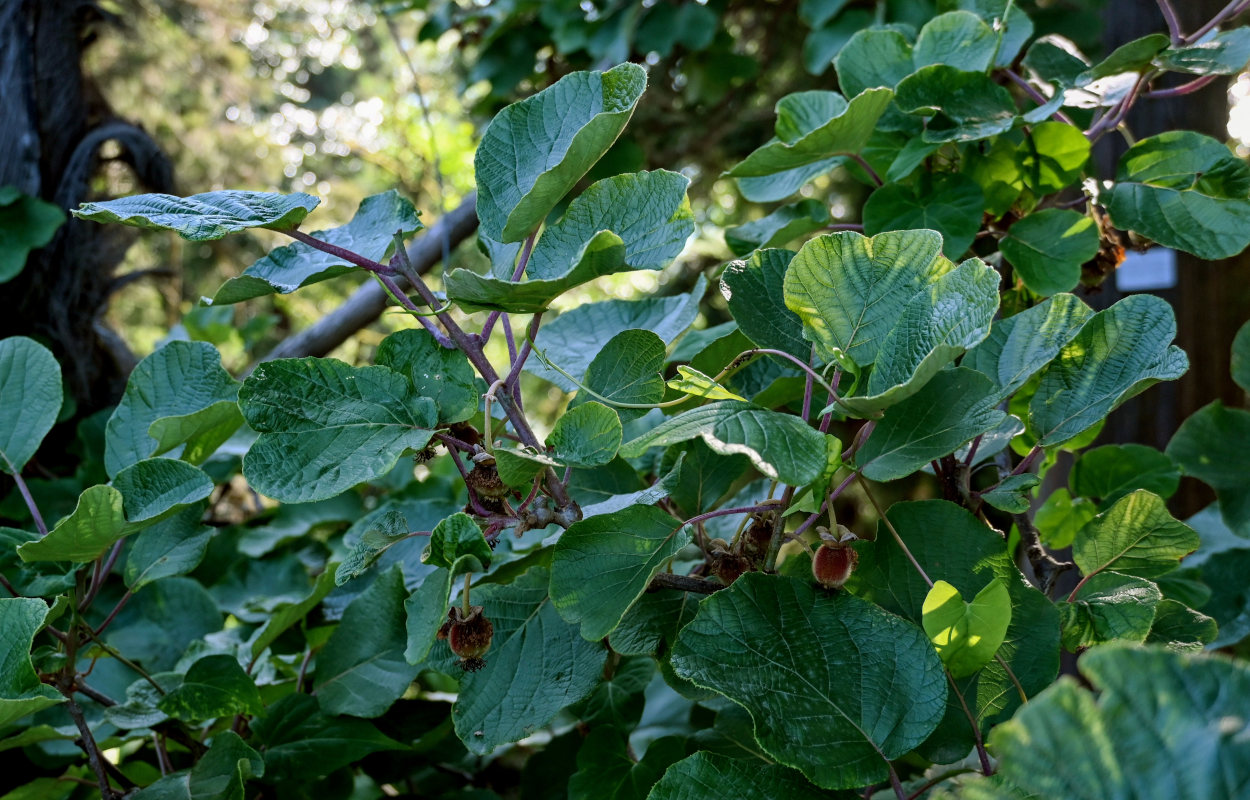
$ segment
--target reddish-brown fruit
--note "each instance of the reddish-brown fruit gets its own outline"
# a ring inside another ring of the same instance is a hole
[[[459,657],[461,668],[468,672],[474,672],[479,670],[486,664],[482,657],[490,648],[493,635],[493,625],[484,614],[482,606],[471,606],[468,616],[464,616],[461,607],[451,607],[448,614],[449,618],[439,630],[438,637],[447,639],[452,652]]]
[[[721,582],[727,586],[731,584],[745,572],[752,569],[752,563],[743,556],[732,552],[728,544],[722,539],[717,538],[709,541],[707,547],[710,570]]]
[[[492,498],[501,498],[510,494],[511,490],[502,480],[498,474],[497,467],[492,463],[476,463],[467,476],[466,483],[479,497]]]
[[[858,561],[857,552],[847,543],[824,543],[816,551],[812,560],[812,573],[817,582],[826,588],[833,589],[841,588],[852,574]]]

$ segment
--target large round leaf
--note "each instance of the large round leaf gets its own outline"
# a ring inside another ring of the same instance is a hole
[[[942,665],[921,629],[849,594],[827,595],[802,580],[750,572],[702,603],[695,619],[680,632],[671,660],[678,676],[728,696],[751,712],[759,744],[778,762],[796,767],[817,785],[832,789],[864,786],[888,777],[888,761],[902,756],[922,742],[939,722],[945,710],[946,686]]]

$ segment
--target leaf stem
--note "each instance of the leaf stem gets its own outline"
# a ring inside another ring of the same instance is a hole
[[[1044,96],[1023,77],[1010,68],[1005,68],[1001,71],[1014,83],[1019,87],[1035,102],[1040,106],[1044,106],[1049,100]],[[1050,116],[1061,122],[1075,126],[1075,122],[1059,108]]]
[[[899,547],[930,589],[934,587],[934,583],[907,546],[870,490],[862,475],[857,474],[861,487],[877,512],[881,521],[885,524]]]
[[[959,689],[949,670],[943,669],[944,673],[952,690],[957,698],[962,709],[971,726],[974,737],[975,746],[981,765],[983,775],[990,776],[994,771],[984,744],[979,724],[970,709],[963,694]]]
[[[883,185],[883,181],[877,173],[859,153],[851,153],[850,156],[866,173],[878,188]]]
[[[1232,0],[1211,19],[1197,30],[1183,39],[1183,44],[1191,44],[1199,40],[1209,32],[1230,18],[1250,7],[1250,0]]]
[[[1143,99],[1162,99],[1187,95],[1197,91],[1208,85],[1217,79],[1218,75],[1206,75],[1175,87],[1149,91],[1141,95]]]
[[[381,275],[395,275],[395,270],[388,266],[372,260],[350,250],[316,238],[295,228],[283,230],[282,232],[302,243],[348,262],[368,271]]]
[[[510,278],[510,282],[518,282],[524,273],[533,250],[538,234],[537,229],[527,237],[515,268]],[[498,311],[492,311],[488,316],[478,337],[483,344],[488,340],[496,322],[504,312]]]
[[[1158,5],[1167,25],[1172,45],[1176,46],[1181,44],[1184,39],[1175,10],[1171,6],[1169,0],[1156,0]]]
[[[99,627],[94,630],[95,635],[100,635],[111,624],[118,614],[128,602],[133,595],[132,591],[127,590],[102,622]]]
[[[37,529],[41,536],[46,536],[49,532],[44,520],[25,482],[20,473],[9,460],[6,455],[5,461],[27,508],[30,512]]]
[[[790,506],[795,492],[795,487],[787,485],[780,499],[780,505],[774,521],[768,549],[763,567],[763,572],[774,572],[776,562],[784,537],[785,515],[784,510]]]

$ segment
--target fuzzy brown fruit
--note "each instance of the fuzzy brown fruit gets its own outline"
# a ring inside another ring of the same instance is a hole
[[[824,543],[816,551],[812,560],[812,573],[817,582],[827,589],[837,589],[842,587],[852,574],[858,561],[858,554],[848,543]]]
[[[475,672],[484,667],[485,662],[482,656],[489,651],[493,634],[493,625],[483,612],[483,606],[471,606],[467,617],[459,605],[449,609],[448,620],[439,628],[438,639],[446,639],[452,652],[460,658],[459,666],[467,672]]]

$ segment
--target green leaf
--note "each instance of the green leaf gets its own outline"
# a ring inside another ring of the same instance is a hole
[[[834,92],[816,91],[802,92],[790,95],[778,102],[777,139],[759,148],[724,174],[729,177],[742,178],[765,176],[796,169],[824,161],[834,156],[856,154],[863,149],[893,97],[893,92],[886,89],[869,89],[860,93],[848,102]],[[810,122],[821,120],[814,128]],[[791,122],[800,118],[804,123]]]
[[[585,386],[600,396],[617,403],[640,404],[655,404],[663,400],[665,383],[662,374],[664,369],[665,343],[660,337],[648,330],[631,329],[622,331],[609,339],[587,367],[583,379]],[[646,409],[614,408],[621,422],[625,423],[642,415]],[[590,395],[580,391],[569,406],[574,407],[589,401]]]
[[[714,451],[723,455],[744,454],[758,470],[769,477],[791,485],[805,485],[816,479],[824,469],[827,453],[823,436],[796,416],[772,411],[736,401],[718,401],[676,415],[622,446],[619,453],[626,458],[641,456],[649,447],[663,446],[700,438]]]
[[[106,643],[154,672],[172,670],[185,654],[190,644],[222,629],[223,615],[215,600],[199,582],[185,577],[170,577],[153,583],[143,589],[123,608],[107,632]]]
[[[422,555],[422,563],[447,569],[455,575],[467,572],[484,572],[491,564],[491,548],[477,524],[467,513],[459,512],[437,523],[430,536],[430,541]]]
[[[706,285],[701,276],[692,291],[686,295],[652,298],[635,301],[615,300],[581,305],[564,313],[543,325],[536,340],[545,357],[580,381],[594,358],[613,337],[625,330],[638,329],[652,332],[666,344],[671,343],[695,321]],[[530,358],[525,366],[528,371],[568,392],[576,391],[578,387],[538,358]]]
[[[937,580],[927,596],[922,607],[923,627],[944,665],[954,678],[967,678],[979,671],[991,661],[1004,640],[1011,620],[1011,599],[1005,584],[996,580],[989,583],[967,604],[957,589],[943,580]]]
[[[686,739],[681,736],[667,736],[650,743],[641,759],[636,757],[623,731],[619,728],[600,726],[593,728],[578,752],[577,761],[578,770],[568,782],[568,800],[644,800],[652,786],[669,767],[686,754]]]
[[[1008,131],[1015,125],[1017,109],[1009,91],[983,72],[965,72],[945,63],[922,67],[898,83],[895,100],[900,110],[928,117],[922,139],[929,142],[967,142],[991,137]]]
[[[554,449],[556,457],[563,463],[576,467],[595,467],[604,465],[613,460],[620,446],[623,435],[622,423],[614,410],[598,402],[591,401],[568,410],[557,421],[545,443]]]
[[[408,537],[409,533],[407,521],[402,513],[392,507],[372,520],[359,539],[343,558],[335,574],[335,585],[342,585],[366,572],[388,548]]]
[[[9,337],[0,342],[0,471],[12,475],[19,475],[57,419],[63,400],[60,367],[49,350],[27,337]]]
[[[497,448],[493,451],[499,476],[506,485],[516,488],[528,487],[533,479],[549,467],[563,467],[562,463],[544,453],[532,452],[528,449],[513,449]]]
[[[880,234],[870,238],[851,232],[828,234],[807,241],[791,262],[784,278],[785,305],[802,320],[804,337],[816,345],[817,354],[826,362],[848,358],[861,368],[875,362],[880,344],[897,322],[910,299],[955,267],[940,254],[941,237],[934,231],[903,231]]]
[[[802,319],[785,305],[784,282],[787,269],[795,254],[789,250],[768,249],[757,251],[744,261],[734,261],[722,273],[720,289],[739,328],[757,346],[781,350],[805,361],[810,357],[810,345],[803,337]]]
[[[1250,321],[1241,327],[1236,335],[1232,346],[1230,370],[1233,380],[1246,391],[1250,393]]]
[[[959,257],[970,247],[979,228],[985,199],[976,181],[959,174],[952,174],[936,178],[923,190],[896,183],[887,184],[876,190],[864,205],[863,216],[866,233],[873,235],[886,231],[904,231],[916,229],[935,230],[942,235],[944,242],[943,252],[953,258]]]
[[[1149,634],[1145,643],[1163,645],[1176,652],[1200,652],[1218,636],[1217,622],[1211,617],[1194,610],[1180,602],[1165,597],[1156,608],[1156,615]]]
[[[287,294],[303,287],[332,278],[359,268],[350,262],[302,242],[297,242],[274,250],[247,268],[240,276],[229,280],[219,289],[213,299],[213,304],[229,304],[273,293]],[[408,200],[392,190],[365,198],[350,222],[340,227],[312,233],[312,237],[355,253],[375,262],[385,263],[395,250],[395,234],[399,232],[406,236],[422,229],[419,214]]]
[[[307,781],[321,777],[376,752],[407,749],[403,745],[387,737],[366,721],[349,717],[334,717],[322,713],[315,698],[305,694],[293,693],[282,698],[268,707],[263,715],[252,721],[250,727],[256,743],[264,752],[266,782],[280,785],[288,781]]]
[[[406,622],[406,644],[404,656],[409,664],[417,665],[425,660],[434,644],[440,627],[448,618],[448,609],[453,578],[451,570],[439,570],[429,573],[420,585],[410,594],[405,602]]]
[[[1226,258],[1241,252],[1250,241],[1250,168],[1221,142],[1193,131],[1172,131],[1141,140],[1127,150],[1120,159],[1113,188],[1106,193],[1104,202],[1115,226],[1139,233],[1165,246],[1183,250],[1206,260]]]
[[[1036,513],[1034,521],[1040,533],[1042,542],[1052,549],[1057,550],[1071,546],[1078,531],[1098,514],[1097,505],[1084,498],[1073,499],[1066,488],[1060,488],[1053,491]]]
[[[725,230],[725,241],[731,252],[738,256],[743,256],[760,249],[778,246],[804,235],[825,228],[831,221],[829,210],[824,203],[809,198],[791,204],[783,205],[767,215],[740,226]]]
[[[1175,320],[1171,306],[1160,298],[1149,295],[1132,295],[1090,318],[1071,342],[1064,346],[1042,375],[1040,384],[1029,406],[1030,427],[1038,433],[1040,445],[1051,446],[1068,441],[1100,421],[1123,402],[1157,382],[1177,378],[1186,371],[1189,362],[1182,350],[1169,344],[1175,335]]]
[[[404,603],[407,597],[401,570],[397,566],[382,574],[347,606],[340,623],[318,655],[313,686],[323,712],[330,715],[343,714],[367,718],[380,716],[403,694],[418,673],[418,668],[408,664],[403,655],[407,643],[404,622]]]
[[[1100,240],[1096,225],[1092,219],[1073,210],[1052,208],[1036,212],[1014,223],[1000,245],[1003,254],[1015,269],[1017,275],[1032,292],[1045,296],[1070,291],[1080,282],[1081,265],[1093,258],[1099,250]]]
[[[258,629],[249,642],[250,658],[257,658],[286,631],[302,620],[314,608],[335,588],[335,570],[332,563],[318,578],[308,594],[295,602],[276,604],[271,610],[263,625]]]
[[[1165,499],[1171,497],[1179,487],[1180,473],[1177,465],[1165,454],[1153,448],[1136,444],[1108,445],[1087,451],[1080,455],[1069,476],[1073,494],[1099,499],[1101,507],[1105,509],[1129,493],[1139,489],[1147,490]]]
[[[475,375],[464,352],[440,346],[427,331],[415,329],[399,330],[386,337],[378,347],[375,357],[375,364],[388,367],[410,379],[418,395],[432,398],[438,407],[440,424],[459,422],[469,419],[476,413],[481,402]]]
[[[932,377],[966,351],[986,338],[998,308],[1000,275],[978,259],[969,259],[911,297],[879,347],[875,363],[862,396],[847,399],[843,405],[864,414],[895,404],[919,391]]]
[[[1148,578],[1158,577],[1176,568],[1180,559],[1197,549],[1200,543],[1198,535],[1193,529],[1172,517],[1160,496],[1139,489],[1120,499],[1105,512],[1095,517],[1077,533],[1073,546],[1073,560],[1086,576],[1108,569],[1127,575]]]
[[[609,636],[609,642],[613,651],[623,655],[658,656],[669,651],[679,632],[694,616],[703,596],[685,592],[667,592],[644,593],[626,612],[620,623]]]
[[[927,574],[947,581],[965,597],[973,597],[994,581],[1005,585],[1011,598],[1012,614],[1004,641],[997,653],[1012,673],[995,659],[975,675],[955,681],[983,731],[1011,716],[1023,703],[1012,676],[1018,679],[1029,697],[1054,682],[1059,666],[1059,619],[1053,603],[1023,579],[999,535],[966,510],[948,501],[895,502],[886,513],[909,551]],[[918,624],[923,621],[923,603],[930,589],[884,524],[879,524],[875,541],[858,543],[859,565],[847,586],[850,591]],[[951,693],[941,727],[922,750],[926,758],[958,759],[969,752],[974,743],[968,719],[958,697]]]
[[[857,95],[872,87],[886,87],[892,89],[915,70],[911,45],[898,30],[879,28],[868,28],[855,34],[841,50],[835,60],[839,83],[845,93]]]
[[[981,493],[981,498],[995,508],[1015,514],[1021,514],[1027,512],[1032,504],[1032,491],[1041,481],[1040,476],[1033,474],[1011,475],[1001,481],[995,488]]]
[[[526,737],[548,723],[561,709],[586,697],[601,679],[607,651],[600,644],[584,641],[575,628],[562,620],[547,596],[549,572],[537,566],[509,585],[489,584],[473,590],[473,603],[482,605],[494,628],[493,642],[482,670],[463,674],[445,641],[436,642],[426,667],[461,676],[459,694],[452,714],[457,734],[471,753],[486,754],[499,745]]]
[[[453,270],[447,277],[448,296],[467,310],[504,310],[521,313],[533,313],[544,310],[555,298],[574,287],[601,276],[624,271],[662,268],[681,252],[694,229],[693,213],[685,196],[689,178],[663,170],[620,175],[598,181],[571,202],[563,217],[545,230],[535,246],[526,271],[530,280],[515,284],[508,276],[481,276],[466,270]]]
[[[320,203],[320,199],[304,193],[282,194],[235,190],[226,190],[203,193],[184,198],[163,194],[136,195],[103,202],[84,203],[72,212],[78,218],[104,223],[117,223],[145,229],[170,230],[191,241],[208,241],[222,238],[231,233],[255,227],[282,230],[294,228]]]
[[[996,386],[996,399],[1002,400],[1015,392],[1034,374],[1050,363],[1077,334],[1094,313],[1084,302],[1069,294],[1058,294],[1023,312],[994,322],[989,335],[983,342],[968,352],[960,365],[975,369],[988,376]]]
[[[1139,72],[1149,65],[1156,54],[1168,47],[1169,40],[1166,34],[1155,33],[1134,40],[1118,47],[1100,63],[1082,74],[1079,81],[1085,83],[1125,72]]]
[[[1250,28],[1243,27],[1222,31],[1195,44],[1163,50],[1155,59],[1155,64],[1167,70],[1199,75],[1233,75],[1242,71],[1250,59]]]
[[[207,499],[214,489],[214,483],[203,471],[187,463],[166,458],[150,458],[133,464],[118,472],[113,482],[113,487],[122,494],[125,517],[131,523],[154,521],[183,506]]]
[[[131,373],[122,400],[110,417],[106,428],[104,461],[109,475],[115,477],[124,468],[147,458],[160,455],[184,443],[183,459],[195,464],[201,463],[232,435],[242,421],[236,403],[239,385],[222,367],[220,353],[211,345],[201,342],[172,341],[144,358]]]
[[[1075,653],[1081,648],[1120,639],[1139,643],[1145,641],[1152,626],[1162,594],[1153,582],[1112,572],[1101,572],[1090,577],[1080,585],[1080,593],[1076,599],[1058,604],[1062,622],[1062,641],[1065,649]]]
[[[30,652],[35,634],[42,628],[49,609],[43,600],[33,598],[0,598],[0,640],[5,643],[0,649],[0,729],[23,717],[59,703],[65,700],[57,691],[41,682],[31,662]]]
[[[570,623],[580,623],[582,636],[589,641],[598,641],[613,631],[629,608],[645,591],[650,581],[691,539],[691,529],[663,511],[652,506],[633,505],[617,512],[597,516],[572,524],[556,543],[551,566],[551,601],[562,617]]]
[[[1014,719],[994,730],[988,745],[999,755],[999,779],[1030,797],[1171,799],[1236,796],[1250,778],[1250,765],[1240,727],[1232,729],[1232,721],[1250,718],[1250,672],[1243,663],[1228,659],[1177,654],[1161,648],[1109,646],[1094,649],[1083,656],[1078,664],[1097,696],[1066,679],[1035,698]]]
[[[180,686],[166,694],[158,704],[158,708],[173,717],[188,722],[198,722],[238,714],[257,715],[265,709],[259,690],[233,655],[219,654],[206,656],[194,662],[188,670]]]
[[[188,573],[202,562],[214,530],[201,524],[202,509],[196,506],[185,509],[141,532],[129,546],[123,575],[127,588],[133,592],[159,579]]]
[[[794,767],[823,788],[853,788],[883,780],[888,776],[888,761],[909,752],[930,734],[945,710],[946,684],[941,665],[922,630],[850,594],[820,594],[809,584],[790,578],[750,572],[703,602],[695,619],[680,632],[671,660],[676,674],[727,696],[751,712],[759,745],[776,761]]]
[[[1250,450],[1245,446],[1250,440],[1250,412],[1240,409],[1228,409],[1218,400],[1197,411],[1182,423],[1167,446],[1166,453],[1182,470],[1184,474],[1198,479],[1215,489],[1225,523],[1242,536],[1250,535],[1250,521],[1241,510],[1250,485]]]
[[[266,767],[260,755],[250,747],[234,731],[224,731],[215,734],[209,751],[196,762],[189,772],[181,772],[166,776],[130,796],[136,800],[242,800],[245,796],[245,784],[249,779],[263,776]]]
[[[66,220],[66,214],[57,206],[32,196],[7,194],[0,197],[0,284],[9,281],[21,272],[31,251],[48,245]]]
[[[699,751],[671,766],[656,784],[648,796],[649,800],[700,800],[711,797],[735,798],[739,800],[770,800],[781,797],[791,800],[817,800],[828,797],[827,793],[812,785],[799,772],[780,765],[758,763],[703,751]]]
[[[175,690],[182,684],[183,674],[178,672],[159,672],[151,676],[152,682],[142,678],[134,681],[126,689],[125,702],[108,707],[104,712],[105,720],[120,728],[129,730],[153,727],[170,719],[169,715],[157,707],[167,693]]]
[[[239,391],[239,404],[249,425],[261,434],[243,460],[243,471],[253,489],[284,502],[304,502],[332,497],[363,481],[379,478],[389,472],[405,452],[422,450],[433,436],[432,429],[438,422],[434,400],[419,396],[407,378],[385,366],[352,367],[336,359],[278,359],[260,364]]]
[[[960,173],[977,182],[985,195],[984,210],[993,217],[1000,217],[1012,208],[1025,190],[1025,177],[1021,163],[1022,155],[1016,144],[1007,136],[994,137],[992,144],[969,147],[965,151]],[[936,149],[942,145],[928,144],[927,146]],[[923,143],[922,139],[918,138],[912,141]]]
[[[1046,121],[1032,127],[1024,144],[1019,149],[1021,175],[1038,196],[1060,191],[1078,181],[1090,157],[1091,143],[1078,127],[1057,121]]]
[[[999,36],[974,13],[960,10],[941,14],[933,18],[923,26],[917,38],[913,54],[914,65],[917,69],[930,65],[945,64],[962,71],[973,72],[985,72],[994,62],[999,46]]]
[[[73,512],[55,525],[48,535],[20,546],[17,553],[25,561],[72,561],[80,563],[90,562],[101,556],[118,540],[140,529],[144,525],[127,523],[123,509],[123,495],[111,486],[97,485],[89,488],[82,493]]]
[[[714,452],[699,438],[667,450],[661,468],[661,473],[673,463],[667,481],[671,486],[671,499],[686,516],[693,516],[709,510],[715,506],[717,502],[746,471],[750,462],[743,456],[724,456]]]
[[[932,460],[954,452],[965,443],[1000,424],[1006,415],[1000,410],[990,381],[975,371],[961,367],[939,372],[918,392],[888,409],[857,453],[856,462],[866,477],[879,482],[907,476],[924,467]]]
[[[483,135],[474,160],[478,192],[477,208],[484,234],[502,243],[524,240],[617,139],[646,87],[646,72],[635,64],[622,64],[605,72],[577,72],[566,75],[549,88],[511,105],[495,116]]]
[[[1064,88],[1078,85],[1081,81],[1081,76],[1090,66],[1089,62],[1069,39],[1055,34],[1047,34],[1034,41],[1029,47],[1022,61],[1023,65],[1042,79],[1050,83],[1055,83]]]
[[[567,276],[578,263],[580,250],[600,231],[609,230],[621,237],[625,246],[624,268],[657,270],[667,266],[682,250],[695,229],[694,217],[686,196],[690,179],[675,172],[658,170],[619,175],[597,181],[571,202],[561,219],[544,230],[533,251],[526,270],[529,278],[549,280]]]
[[[669,389],[695,397],[712,400],[734,400],[747,403],[746,399],[730,391],[705,374],[689,366],[682,365],[677,367],[678,377],[665,383]]]

